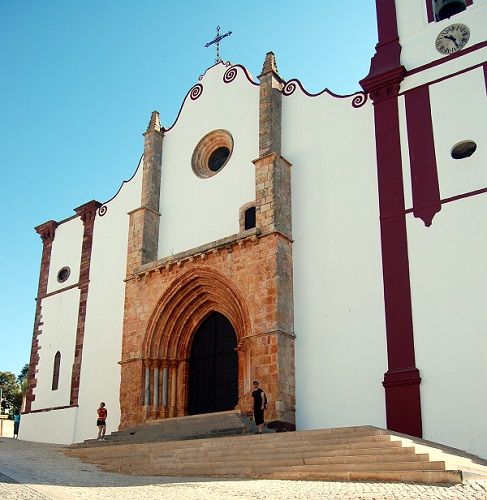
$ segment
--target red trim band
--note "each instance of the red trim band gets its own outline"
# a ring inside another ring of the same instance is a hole
[[[487,188],[483,188],[481,189],[465,193],[451,197],[440,200],[441,205],[445,204],[462,199],[464,199],[475,196],[487,193]],[[414,207],[412,208],[406,209],[404,213],[408,214],[426,207]]]
[[[487,41],[483,41],[476,44],[470,47],[436,60],[422,66],[420,66],[411,70],[407,71],[406,76],[410,76],[423,71],[450,61],[457,58],[480,49],[487,46]]]
[[[431,225],[435,214],[441,210],[440,196],[434,139],[428,85],[413,89],[405,94],[406,119],[407,125],[413,202],[414,207],[419,207],[414,209],[414,216],[423,220],[427,228]]]
[[[65,409],[79,407],[78,403],[73,405],[70,405],[54,407],[45,408],[41,409],[31,410],[30,413],[35,413],[48,412],[52,411]],[[25,412],[23,414],[27,413],[29,412]]]
[[[50,297],[69,290],[75,288],[79,286],[79,282],[74,284],[49,293],[47,293],[40,298],[45,298]]]

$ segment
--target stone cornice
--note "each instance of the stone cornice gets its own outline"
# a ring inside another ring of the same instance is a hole
[[[360,82],[365,91],[369,93],[372,100],[376,102],[392,97],[396,97],[399,92],[400,84],[406,74],[406,70],[403,65],[386,72],[367,77]]]
[[[288,161],[285,157],[274,152],[272,152],[260,156],[251,162],[255,165],[260,162],[264,162],[264,160],[269,160],[268,163],[273,163],[277,160],[281,160],[284,161],[290,168],[292,165],[292,163]]]
[[[161,214],[160,212],[146,205],[143,205],[139,207],[128,212],[128,214],[129,216],[142,210],[146,210],[158,216],[162,215]]]
[[[134,276],[140,277],[148,273],[180,263],[184,261],[190,261],[197,257],[205,258],[206,254],[226,249],[227,251],[236,245],[241,245],[248,241],[257,242],[259,237],[258,231],[254,228],[248,230],[214,241],[210,243],[160,259],[142,266],[134,272]]]
[[[85,225],[93,222],[95,218],[97,210],[102,204],[96,200],[92,200],[74,209],[77,215],[79,215],[82,221]]]
[[[56,229],[59,223],[53,220],[50,220],[34,228],[37,233],[39,234],[41,238],[44,243],[52,242],[54,239]]]

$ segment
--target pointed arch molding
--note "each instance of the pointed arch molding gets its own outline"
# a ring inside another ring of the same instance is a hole
[[[205,268],[193,268],[174,280],[163,295],[154,310],[148,324],[143,346],[143,358],[148,359],[184,359],[189,357],[192,335],[207,316],[212,312],[218,312],[224,315],[231,323],[236,333],[239,346],[250,332],[251,326],[249,313],[244,300],[237,287],[227,278],[218,272]]]

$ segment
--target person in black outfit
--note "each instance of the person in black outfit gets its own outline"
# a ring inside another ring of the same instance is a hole
[[[258,433],[262,433],[263,429],[264,421],[264,411],[266,406],[267,400],[265,392],[259,387],[259,381],[254,381],[253,383],[254,389],[252,393],[252,397],[254,400],[254,418],[255,422],[258,427]]]

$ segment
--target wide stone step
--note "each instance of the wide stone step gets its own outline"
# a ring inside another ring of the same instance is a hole
[[[187,421],[184,423],[175,423],[173,424],[163,421],[157,424],[146,425],[114,432],[110,435],[114,437],[129,435],[148,433],[164,433],[168,434],[180,432],[186,432],[190,428],[189,430],[195,429],[198,430],[214,430],[237,427],[238,428],[247,428],[246,423],[242,421],[242,417],[236,418],[230,418],[226,417],[215,421],[203,421],[197,422]],[[249,427],[253,427],[251,424]]]
[[[353,434],[330,436],[311,436],[305,439],[301,438],[295,439],[296,431],[289,433],[278,433],[270,435],[259,435],[239,436],[229,437],[227,443],[231,443],[237,446],[245,441],[246,447],[261,448],[272,446],[276,447],[284,445],[287,447],[292,446],[296,447],[313,445],[315,446],[356,443],[361,441],[378,442],[392,442],[388,436],[376,433],[370,433],[362,432]],[[201,441],[206,447],[220,447],[219,438],[218,438]]]
[[[311,465],[295,465],[291,463],[275,463],[271,465],[260,463],[256,461],[252,463],[243,461],[230,464],[226,463],[213,464],[191,463],[182,464],[178,463],[170,463],[162,465],[150,463],[143,468],[137,465],[127,464],[118,468],[117,470],[134,474],[140,474],[142,470],[151,475],[183,476],[188,475],[192,476],[225,475],[252,475],[272,473],[295,472],[308,474],[332,472],[339,472],[344,470],[343,464]],[[367,463],[347,464],[346,471],[351,472],[373,472],[379,470],[392,472],[417,471],[445,471],[445,462],[399,462],[397,463],[381,463],[379,468],[376,464]],[[109,467],[111,464],[103,464]]]
[[[212,438],[216,436],[242,435],[254,432],[258,429],[252,420],[242,415],[240,411],[230,411],[201,415],[196,415],[163,419],[146,422],[137,426],[114,432],[107,436],[103,445],[108,446],[120,443],[140,443],[160,441],[169,441],[200,438]],[[99,442],[95,439],[91,439],[79,444],[72,445],[73,448],[99,446]],[[274,432],[269,429],[265,432]]]
[[[394,432],[390,432],[391,442],[400,442],[404,446],[414,446],[417,452],[425,452],[429,453],[431,459],[437,460],[444,460],[449,468],[456,468],[475,473],[479,472],[486,475],[487,467],[487,461],[475,455],[470,454],[460,450],[445,446],[418,438],[414,438],[410,436]]]
[[[97,457],[96,462],[101,464],[126,465],[133,465],[139,463],[150,464],[157,467],[188,467],[200,464],[216,467],[231,465],[237,467],[253,464],[263,467],[267,466],[284,465],[288,466],[295,465],[333,465],[356,464],[369,464],[373,467],[385,462],[389,463],[424,462],[429,460],[428,454],[417,454],[410,452],[394,453],[395,448],[388,453],[376,453],[369,449],[368,454],[360,455],[332,455],[324,456],[318,453],[311,456],[307,454],[284,454],[277,456],[271,454],[267,455],[257,454],[242,454],[234,450],[233,454],[213,454],[209,456],[203,452],[186,455],[181,455],[177,452],[160,454],[156,453],[144,453],[140,451],[129,456]],[[93,457],[88,461],[95,461]]]
[[[315,430],[255,436],[251,435],[172,441],[162,441],[139,444],[120,443],[115,446],[107,446],[101,443],[95,448],[87,447],[67,450],[67,454],[75,455],[86,461],[100,465],[105,470],[130,474],[182,476],[299,479],[391,481],[413,481],[427,483],[459,483],[463,474],[471,473],[487,479],[487,467],[473,456],[458,456],[440,446],[426,446],[425,442],[417,443],[412,439],[369,426],[362,426],[354,428]],[[455,460],[461,463],[457,468]]]
[[[254,459],[247,460],[243,459],[239,460],[214,462],[178,462],[150,460],[148,465],[155,470],[160,470],[162,475],[168,471],[183,470],[206,470],[216,472],[230,468],[237,471],[241,468],[251,467],[258,471],[265,472],[284,471],[290,469],[296,471],[331,471],[344,469],[344,463],[340,462],[331,462],[319,464],[305,464],[303,460],[292,460],[283,458],[272,462],[265,462]],[[415,461],[368,462],[351,460],[345,464],[348,471],[358,470],[445,470],[445,463],[440,461],[434,462],[424,459]],[[136,466],[136,464],[126,463],[127,466]]]
[[[346,469],[349,471],[371,471],[380,469],[381,470],[399,471],[416,470],[445,470],[445,462],[441,461],[432,461],[427,460],[423,461],[414,461],[381,463],[373,462],[375,463],[352,463],[346,464]],[[296,465],[291,467],[292,470],[297,471],[306,471],[310,472],[318,470],[323,471],[343,470],[343,464],[334,464],[306,465]]]
[[[265,452],[271,449],[273,453],[279,453],[333,449],[348,449],[368,447],[401,447],[401,442],[391,442],[388,436],[380,434],[370,434],[359,432],[354,434],[326,436],[314,436],[307,439],[294,439],[294,433],[285,433],[268,435],[242,436],[227,438],[204,438],[194,443],[190,440],[174,441],[170,444],[166,441],[148,443],[144,449],[152,450],[157,449],[162,450],[166,448],[173,450],[182,450],[186,449],[193,450],[203,447],[207,450],[222,450],[222,445],[220,439],[225,439],[224,447],[241,446],[244,439],[246,452]],[[115,450],[110,450],[109,442],[94,442],[92,446],[96,446],[100,454],[124,454],[124,446],[130,446],[126,443],[117,445]],[[289,437],[289,441],[285,439],[284,434]],[[141,443],[135,443],[131,446],[136,446]],[[80,450],[89,446],[83,446]]]
[[[351,471],[342,470],[344,471],[324,472],[303,472],[291,471],[257,474],[254,478],[268,479],[303,480],[330,481],[358,481],[394,482],[411,483],[438,484],[458,484],[462,482],[462,472],[455,470],[441,471]]]
[[[343,466],[345,463],[347,466],[361,466],[365,464],[368,467],[374,468],[381,467],[383,463],[389,464],[420,463],[420,462],[431,463],[427,454],[419,455],[381,455],[379,456],[369,455],[338,457],[319,457],[315,458],[291,457],[286,457],[274,458],[268,461],[259,457],[242,457],[238,455],[231,458],[229,456],[224,460],[215,457],[213,460],[207,460],[202,463],[207,466],[217,470],[218,468],[231,466],[234,467],[255,466],[264,469],[268,467],[285,466],[308,465],[312,466],[317,465]],[[196,460],[187,460],[165,458],[149,458],[149,462],[152,466],[164,468],[168,468],[181,467],[185,468],[192,467],[196,467],[203,462]]]
[[[162,456],[188,458],[195,457],[209,457],[216,455],[231,456],[235,454],[236,448],[234,444],[225,441],[221,442],[216,440],[172,442],[174,446],[168,446],[168,443],[152,443],[148,445],[137,444],[112,447],[100,446],[94,456],[95,461],[105,457],[112,457],[119,460],[136,455]],[[277,445],[271,440],[253,446],[246,442],[239,442],[240,447],[244,444],[246,455],[252,455],[271,458],[283,455],[288,457],[292,454],[312,454],[316,455],[337,454],[350,454],[373,448],[377,449],[390,450],[402,449],[400,443],[392,443],[385,437],[379,435],[378,439],[368,440],[370,439],[352,441],[348,440],[329,445],[298,443],[291,443],[287,446]],[[93,453],[88,449],[78,449],[76,455],[81,456],[88,456]],[[213,443],[209,441],[218,441],[218,443]]]
[[[313,465],[330,463],[331,464],[340,464],[370,462],[368,463],[419,461],[429,459],[427,454],[416,455],[413,449],[394,448],[389,450],[367,448],[362,451],[367,453],[350,455],[349,451],[347,455],[318,452],[304,453],[289,453],[276,456],[272,454],[267,455],[246,453],[242,458],[241,453],[229,452],[219,454],[215,452],[208,454],[202,451],[182,455],[175,451],[168,451],[164,453],[144,453],[142,449],[129,455],[90,458],[84,459],[93,463],[106,464],[111,464],[115,466],[120,466],[140,463],[149,464],[157,467],[172,463],[186,466],[192,463],[203,463],[215,465],[227,464],[238,465],[254,463],[260,465],[267,462],[273,465],[280,464],[294,465],[303,464]]]
[[[372,435],[379,435],[379,430],[374,430],[366,429],[353,432],[327,433],[323,434],[318,431],[310,431],[305,436],[297,435],[301,433],[290,432],[292,433],[275,433],[271,430],[265,429],[266,433],[272,432],[274,434],[276,441],[286,441],[286,443],[304,441],[311,439],[320,441],[325,441],[329,440],[334,441],[338,439],[346,439],[353,437],[358,437]],[[107,441],[134,440],[143,437],[145,441],[150,436],[154,441],[163,440],[158,438],[166,438],[167,431],[162,432],[157,429],[152,429],[138,431],[137,433],[133,434],[122,431],[115,433],[107,437]],[[194,429],[193,427],[191,435],[198,435],[211,434],[217,432],[226,432],[238,431],[238,434],[249,434],[251,433],[246,426],[222,427],[213,430],[205,427]],[[171,435],[171,440],[176,440],[177,433]]]
[[[406,455],[402,453],[398,454],[387,453],[387,454],[352,455],[342,456],[333,455],[324,457],[304,457],[303,459],[304,465],[315,465],[338,464],[348,464],[365,463],[376,464],[384,462],[392,463],[399,462],[403,463],[408,462],[427,462],[430,458],[428,454],[418,454],[410,453]]]
[[[347,448],[343,449],[318,447],[299,450],[285,449],[273,450],[269,448],[266,453],[259,451],[257,452],[245,450],[245,455],[250,457],[265,458],[271,459],[282,456],[307,458],[322,457],[357,456],[367,455],[371,456],[390,455],[415,455],[414,447],[403,448],[395,446],[393,447],[371,447],[369,443],[364,443],[362,447]],[[189,459],[196,458],[210,460],[216,458],[231,459],[235,454],[235,450],[230,448],[206,450],[198,448],[199,449],[193,449],[175,450],[171,452],[156,449],[148,451],[149,457],[176,457],[179,459]]]

